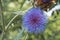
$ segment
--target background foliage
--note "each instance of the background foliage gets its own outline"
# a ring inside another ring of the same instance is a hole
[[[22,15],[18,15],[18,14],[22,14],[20,11],[24,12],[25,10],[32,6],[30,1],[28,0],[0,0],[0,40],[60,40],[60,10],[54,11],[51,17],[49,17],[49,21],[50,20],[48,24],[47,23],[47,27],[43,34],[33,35],[35,34],[30,34],[25,31],[24,32],[24,28],[22,28]],[[58,2],[57,0],[57,4],[59,2],[60,4],[60,0]],[[13,13],[16,12],[16,14]],[[20,12],[17,12],[18,11]]]

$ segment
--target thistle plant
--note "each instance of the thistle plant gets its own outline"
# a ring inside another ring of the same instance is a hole
[[[4,14],[4,11],[6,11],[6,10],[4,10],[4,5],[3,5],[4,3],[3,4],[4,0],[1,0],[0,4],[1,3],[1,19],[2,19],[2,22],[1,23],[2,23],[2,35],[1,35],[0,40],[9,40],[9,37],[7,36],[9,32],[9,29],[11,31],[11,29],[14,29],[15,25],[13,22],[16,18],[18,18],[18,16],[21,16],[22,19],[18,19],[21,20],[22,23],[21,23],[21,25],[19,24],[21,26],[21,29],[19,28],[17,34],[14,37],[13,36],[11,40],[54,40],[55,37],[60,31],[56,31],[52,29],[51,30],[53,30],[52,33],[50,31],[49,36],[48,33],[46,35],[45,32],[49,31],[50,30],[50,28],[48,29],[48,24],[51,23],[55,22],[56,20],[60,20],[60,18],[59,19],[56,19],[56,18],[55,19],[49,20],[49,17],[51,17],[54,11],[57,11],[60,10],[60,4],[58,3],[60,1],[56,2],[56,0],[31,0],[31,1],[27,2],[28,0],[23,0],[23,2],[22,2],[19,11],[9,11],[9,13],[12,13],[12,15],[14,14],[15,16],[7,24],[5,24],[5,19],[6,19],[5,16],[4,16],[5,14]],[[28,3],[30,2],[30,5],[32,1],[32,5],[27,9],[23,11],[22,11],[24,9],[23,6],[26,6],[24,5],[26,2]],[[55,5],[55,6],[50,9],[50,6]],[[11,27],[12,24],[14,27],[13,28]],[[18,21],[17,23],[20,22]],[[52,24],[51,26],[53,26]],[[52,22],[52,21],[54,21]],[[12,28],[10,29],[10,28]],[[46,37],[48,37],[46,38]],[[21,2],[21,1],[20,1]],[[8,11],[7,11],[8,12]],[[48,29],[48,30],[47,30]],[[12,33],[13,34],[13,33]],[[51,33],[51,34],[50,34]],[[46,36],[47,35],[47,36]],[[11,38],[11,37],[10,38]],[[47,39],[48,38],[48,39]]]

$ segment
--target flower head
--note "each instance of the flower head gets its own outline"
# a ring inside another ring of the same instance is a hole
[[[44,31],[45,27],[45,25],[47,22],[47,17],[46,16],[40,8],[36,7],[37,8],[33,7],[27,11],[23,16],[22,21],[23,19],[23,27],[29,32],[35,33],[39,33],[43,31]]]

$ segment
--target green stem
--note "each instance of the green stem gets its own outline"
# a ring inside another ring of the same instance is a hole
[[[3,2],[2,4],[3,0],[1,0],[1,14],[2,26],[3,31],[5,26],[4,20],[4,16],[3,11],[4,11]]]
[[[18,15],[19,17],[19,14],[15,15],[7,25],[5,29],[7,31],[9,28],[9,26]],[[25,2],[25,0],[24,0],[20,8],[20,11],[23,6]]]
[[[27,40],[28,36],[28,33],[25,38],[25,40]]]
[[[3,33],[2,31],[2,36],[1,40],[4,40],[5,31],[5,27],[4,18],[4,13],[3,15],[4,7],[3,0],[0,0],[1,12],[1,17],[2,23],[2,27]]]
[[[10,25],[13,21],[18,15],[19,14],[15,15],[7,25],[5,28],[6,32],[7,31]]]

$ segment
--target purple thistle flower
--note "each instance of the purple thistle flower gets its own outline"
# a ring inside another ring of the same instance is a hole
[[[23,22],[23,27],[29,32],[35,33],[39,33],[43,31],[44,31],[45,27],[45,25],[47,22],[47,17],[46,16],[40,8],[36,7],[37,8],[33,7],[27,11],[23,16],[22,18]]]

